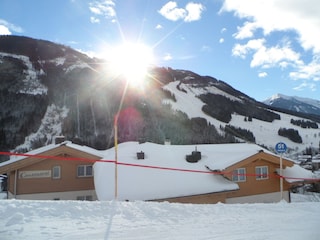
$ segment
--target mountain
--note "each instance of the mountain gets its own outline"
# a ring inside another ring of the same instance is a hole
[[[166,67],[151,67],[146,77],[144,88],[136,88],[128,86],[124,78],[113,74],[110,63],[99,59],[89,57],[66,46],[48,41],[16,36],[0,36],[0,150],[23,152],[51,143],[55,136],[64,135],[66,139],[99,149],[105,149],[114,145],[114,124],[117,119],[118,142],[133,141],[146,141],[161,143],[169,139],[172,144],[204,144],[208,143],[253,142],[272,150],[277,142],[282,141],[287,143],[290,154],[298,153],[309,147],[317,148],[320,138],[315,129],[319,128],[320,116],[312,115],[300,115],[295,112],[288,112],[258,102],[224,82],[209,76],[201,76],[188,70],[179,70]]]
[[[301,113],[316,115],[320,116],[320,101],[312,99],[307,98],[303,98],[294,96],[292,97],[281,94],[276,94],[262,102],[264,103],[271,106],[282,109],[284,109]]]

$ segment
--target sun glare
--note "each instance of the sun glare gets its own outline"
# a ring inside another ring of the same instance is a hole
[[[109,59],[111,64],[111,69],[113,73],[117,76],[121,76],[125,77],[129,85],[135,87],[140,88],[138,87],[143,87],[147,73],[148,69],[153,63],[154,60],[153,57],[152,49],[145,45],[141,44],[127,43],[116,47],[112,49],[111,58]]]

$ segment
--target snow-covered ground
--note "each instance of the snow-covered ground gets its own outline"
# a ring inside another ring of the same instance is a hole
[[[313,194],[311,199],[308,195],[293,194],[293,203],[282,202],[271,204],[221,204],[203,205],[162,203],[137,201],[135,202],[115,201],[90,202],[84,201],[37,201],[15,200],[0,200],[0,240],[6,240],[35,239],[39,240],[56,239],[62,240],[85,239],[116,239],[127,240],[138,239],[185,240],[204,239],[253,240],[316,240],[320,239],[320,232],[318,227],[320,218],[320,207],[319,196]],[[311,200],[319,202],[305,202]]]

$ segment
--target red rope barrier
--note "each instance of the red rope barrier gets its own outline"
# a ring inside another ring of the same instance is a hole
[[[320,181],[320,177],[319,179],[311,178],[305,178],[291,177],[281,176],[277,174],[249,174],[251,173],[244,174],[240,174],[231,172],[215,171],[210,170],[206,171],[202,170],[196,170],[186,169],[174,168],[155,166],[151,166],[147,165],[137,164],[121,162],[116,162],[115,160],[95,159],[72,157],[54,156],[34,154],[20,153],[4,152],[0,152],[0,155],[18,156],[25,157],[42,158],[46,159],[50,159],[66,161],[75,161],[98,162],[113,163],[119,165],[131,167],[139,167],[144,168],[157,169],[171,171],[189,172],[198,173],[208,174],[225,175],[231,175],[251,177],[257,177],[266,176],[269,178],[275,178],[292,179],[306,181]]]

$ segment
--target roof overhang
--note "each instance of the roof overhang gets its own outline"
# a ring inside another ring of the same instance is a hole
[[[225,169],[224,172],[228,172],[226,173],[232,172],[237,169],[249,164],[249,163],[258,161],[259,160],[270,162],[280,167],[280,157],[277,156],[272,154],[267,153],[263,151],[261,151],[257,153],[230,166]],[[282,163],[283,167],[292,167],[294,164],[294,162],[290,160],[282,158]]]
[[[41,152],[37,152],[37,154],[32,154],[32,151],[25,154],[16,154],[19,156],[26,156],[16,160],[15,161],[14,157],[7,161],[7,164],[4,163],[0,168],[0,174],[8,173],[8,172],[16,170],[38,163],[47,159],[62,160],[74,160],[81,161],[94,162],[101,159],[102,157],[73,148],[65,144],[60,144],[55,147],[45,151]],[[66,154],[72,156],[74,156],[71,158],[63,156],[62,155]]]

